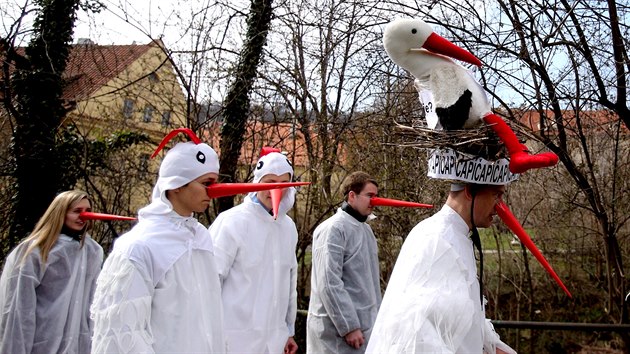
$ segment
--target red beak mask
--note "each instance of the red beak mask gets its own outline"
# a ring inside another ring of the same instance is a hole
[[[401,207],[424,208],[433,208],[433,205],[411,202],[385,198],[377,197],[371,197],[370,200],[370,206],[380,206]]]
[[[272,211],[274,220],[277,219],[279,210],[280,203],[283,195],[283,190],[281,189],[274,189],[270,191],[270,194],[272,202]]]
[[[82,212],[79,214],[79,218],[84,221],[89,220],[118,221],[116,220],[127,221],[125,220],[132,221],[137,219],[133,217],[120,216],[118,215],[100,213],[88,212]]]
[[[508,227],[520,240],[522,244],[526,246],[543,267],[552,277],[567,295],[571,298],[572,296],[568,289],[566,287],[542,254],[522,227],[520,223],[508,208],[506,204],[501,201],[495,205],[495,210],[498,215]]]
[[[207,187],[208,195],[211,198],[217,198],[225,196],[229,196],[239,194],[246,194],[251,192],[255,192],[267,190],[271,190],[300,186],[309,185],[311,182],[279,182],[277,183],[215,183]],[[273,197],[273,190],[272,192],[272,199]]]

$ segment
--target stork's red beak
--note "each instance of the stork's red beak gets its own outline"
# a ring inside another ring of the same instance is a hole
[[[466,50],[459,47],[446,39],[435,33],[431,33],[425,42],[422,47],[434,53],[440,54],[481,67],[482,65],[481,61],[472,54]]]
[[[265,190],[280,189],[284,188],[309,185],[311,182],[279,182],[277,183],[214,183],[207,187],[207,193],[210,198],[217,198],[226,196],[230,196],[238,194],[243,194],[251,192],[256,192]]]
[[[277,219],[279,210],[279,206],[282,198],[283,193],[283,189],[274,189],[270,191],[270,195],[272,203],[272,211],[274,220]]]
[[[542,254],[522,227],[520,223],[508,208],[506,204],[500,201],[495,206],[495,210],[500,218],[501,218],[511,231],[520,239],[521,243],[527,247],[534,256],[545,269],[569,297],[572,298],[571,294]]]
[[[433,208],[433,205],[411,202],[385,198],[377,197],[371,197],[370,200],[370,206],[381,206],[402,207],[425,208]]]
[[[81,212],[78,217],[82,220],[117,220],[136,220],[136,218],[132,217],[128,217],[110,214],[97,213],[91,212]]]

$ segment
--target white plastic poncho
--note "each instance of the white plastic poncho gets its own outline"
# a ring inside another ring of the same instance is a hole
[[[369,225],[356,219],[339,208],[336,214],[319,225],[315,231],[312,247],[312,260],[311,291],[307,322],[307,353],[361,353],[366,349],[365,345],[358,350],[351,347],[345,342],[344,335],[356,329],[361,329],[367,342],[368,341],[381,301],[379,264],[376,239]]]
[[[212,242],[206,228],[191,217],[183,217],[172,211],[167,214],[154,214],[152,209],[161,201],[156,200],[147,207],[140,210],[138,225],[115,241],[113,251],[107,259],[97,283],[97,288],[91,310],[95,325],[92,353],[223,353],[225,349],[222,327],[222,315],[219,279],[214,261]]]
[[[225,323],[225,332],[229,353],[262,353],[281,354],[289,337],[294,335],[294,326],[297,308],[297,264],[295,252],[297,241],[297,232],[295,224],[286,214],[293,204],[295,188],[288,188],[285,192],[279,208],[279,215],[276,221],[260,204],[252,201],[253,193],[246,197],[243,203],[220,214],[209,229],[215,248],[215,258],[222,283],[222,293]]]
[[[95,285],[103,260],[103,249],[86,234],[83,247],[75,240],[68,236],[61,234],[49,253],[46,265],[42,265],[39,248],[34,249],[22,263],[23,256],[30,243],[22,243],[15,248],[7,258],[0,282],[0,353],[20,354],[25,353],[85,353],[90,351],[92,324],[89,318],[89,309]]]
[[[218,156],[207,144],[178,143],[167,153],[160,167],[159,176],[153,191],[152,203],[139,211],[139,223],[116,241],[99,277],[91,311],[94,322],[93,353],[221,353],[225,351],[220,285],[213,254],[212,241],[206,228],[192,216],[184,217],[173,211],[172,205],[166,196],[166,191],[180,187],[207,173],[218,173]]]
[[[453,209],[445,205],[438,213],[416,225],[407,238],[401,250],[387,288],[366,353],[403,353],[407,354],[432,353],[496,353],[497,347],[509,353],[516,353],[508,346],[501,342],[490,321],[486,319],[479,297],[479,286],[472,242],[468,237],[469,231],[468,225]]]

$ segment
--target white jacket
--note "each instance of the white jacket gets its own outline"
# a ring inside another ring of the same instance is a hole
[[[337,213],[318,226],[314,233],[312,252],[311,292],[307,322],[307,353],[317,354],[328,353],[334,354],[353,353],[364,353],[366,345],[358,349],[351,348],[345,341],[344,336],[355,329],[361,329],[367,342],[369,340],[381,301],[380,278],[377,243],[374,235],[369,225],[356,219],[340,208]]]
[[[281,354],[289,337],[294,335],[294,326],[297,308],[297,264],[295,252],[297,241],[297,231],[294,222],[285,214],[290,207],[285,199],[289,199],[292,207],[295,190],[291,187],[283,197],[277,221],[259,204],[251,200],[252,195],[246,197],[243,203],[220,214],[209,229],[213,240],[218,271],[222,282],[222,293],[225,321],[225,332],[229,353],[260,353]]]
[[[182,217],[172,211],[164,213],[168,208],[158,199],[154,199],[153,203],[139,211],[139,224],[115,242],[113,251],[107,259],[98,280],[94,301],[91,310],[95,325],[92,353],[225,353],[219,278],[214,261],[212,241],[205,227],[192,217]]]
[[[485,319],[485,312],[480,302],[476,263],[470,238],[468,225],[454,210],[445,205],[438,213],[416,225],[407,238],[401,250],[388,285],[366,353],[403,353],[407,354],[432,353],[495,353],[497,347],[509,353],[515,353],[510,347],[500,341],[489,320]]]
[[[85,353],[90,351],[92,324],[89,318],[89,309],[96,282],[103,261],[103,249],[86,234],[82,248],[79,242],[66,235],[61,234],[49,253],[46,265],[42,264],[39,248],[34,249],[22,263],[23,254],[31,243],[21,243],[7,257],[0,283],[0,353],[20,354],[25,353]]]

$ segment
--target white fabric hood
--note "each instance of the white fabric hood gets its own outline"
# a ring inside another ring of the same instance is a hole
[[[165,156],[160,166],[158,178],[152,194],[153,201],[159,199],[169,208],[164,210],[160,209],[155,211],[162,214],[172,209],[172,205],[167,199],[165,193],[168,190],[172,190],[181,187],[203,175],[210,173],[219,173],[219,161],[217,153],[209,146],[203,143],[186,142],[176,144]]]

